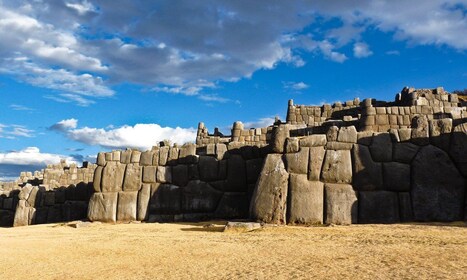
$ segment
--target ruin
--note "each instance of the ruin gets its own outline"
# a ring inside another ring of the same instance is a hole
[[[48,167],[41,172],[22,174],[16,182],[0,184],[0,226],[16,226],[84,219],[106,222],[122,222],[135,221],[162,222],[195,221],[213,219],[249,219],[266,223],[307,225],[314,224],[391,223],[418,221],[457,221],[467,219],[467,101],[458,95],[445,92],[443,88],[429,89],[415,89],[406,87],[390,102],[368,99],[316,106],[295,105],[290,99],[285,123],[279,120],[265,128],[244,129],[242,122],[234,122],[230,136],[224,135],[217,130],[211,135],[203,123],[199,123],[196,143],[171,146],[163,142],[147,151],[125,150],[99,153],[96,164],[86,164],[80,168],[62,163]]]

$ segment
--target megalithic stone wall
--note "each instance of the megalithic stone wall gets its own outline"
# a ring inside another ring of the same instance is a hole
[[[250,217],[255,220],[268,223],[289,224],[312,224],[389,223],[415,221],[451,221],[462,220],[467,210],[466,198],[467,158],[467,123],[459,124],[453,128],[451,118],[431,121],[410,129],[398,129],[384,133],[357,132],[355,127],[330,127],[327,134],[298,137],[288,137],[292,128],[286,126],[277,130],[276,137],[282,139],[275,139],[273,150],[284,152],[268,155],[258,181],[252,200],[250,211]]]
[[[268,146],[245,146],[244,144],[232,142],[228,144],[209,144],[199,148],[194,144],[186,144],[182,146],[170,146],[155,147],[151,150],[143,152],[128,150],[99,153],[94,178],[94,192],[89,204],[88,218],[92,221],[115,222],[138,221],[187,221],[217,218],[247,218],[249,203],[254,186],[261,169],[264,157],[268,152]]]

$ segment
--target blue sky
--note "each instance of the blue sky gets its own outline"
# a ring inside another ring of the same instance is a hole
[[[467,45],[467,1],[211,1],[58,1],[0,1],[0,178],[12,177],[20,170],[32,170],[63,158],[72,161],[92,160],[98,151],[127,147],[146,149],[166,138],[179,143],[195,140],[197,123],[202,120],[212,132],[215,126],[226,132],[235,120],[241,120],[249,126],[258,127],[269,125],[275,116],[285,119],[287,101],[293,98],[296,104],[320,104],[369,97],[390,101],[405,86],[424,88],[443,86],[449,91],[465,88],[467,79],[466,53]]]

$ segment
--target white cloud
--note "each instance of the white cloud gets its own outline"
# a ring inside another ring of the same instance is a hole
[[[296,91],[300,91],[309,88],[309,85],[303,82],[283,82],[283,85],[285,89],[293,90]]]
[[[266,117],[264,118],[260,118],[259,120],[247,122],[244,123],[244,128],[248,129],[251,128],[260,128],[267,127],[273,124],[274,124],[275,118],[270,117]]]
[[[31,130],[26,127],[22,125],[18,125],[14,124],[10,125],[0,124],[0,138],[12,139],[16,139],[18,137],[24,137],[29,138],[34,137],[34,130]]]
[[[79,15],[84,15],[91,12],[95,12],[96,10],[96,9],[92,4],[87,1],[83,1],[82,3],[66,3],[65,5],[70,8],[75,10]]]
[[[173,143],[182,144],[188,142],[194,142],[196,138],[196,129],[192,128],[180,128],[162,127],[157,124],[137,124],[133,126],[126,125],[115,128],[93,128],[87,127],[79,128],[73,127],[77,122],[75,119],[60,121],[51,127],[61,132],[68,138],[88,145],[99,146],[106,148],[137,148],[143,150],[149,149],[163,140],[169,140]]]
[[[327,40],[326,40],[319,42],[318,46],[324,56],[333,61],[340,63],[342,63],[348,59],[348,58],[345,54],[334,51],[334,45]]]
[[[12,109],[12,110],[19,111],[32,111],[35,110],[31,108],[23,105],[16,104],[12,104],[8,107]]]
[[[45,153],[41,153],[39,148],[35,147],[28,147],[24,149],[19,151],[13,151],[5,153],[0,153],[0,164],[19,165],[32,165],[36,166],[59,163],[61,159],[65,159],[69,162],[74,162],[73,158],[66,156],[55,154]]]
[[[373,53],[369,48],[369,47],[366,43],[360,42],[358,42],[354,44],[353,49],[354,56],[357,58],[362,58],[371,56]]]

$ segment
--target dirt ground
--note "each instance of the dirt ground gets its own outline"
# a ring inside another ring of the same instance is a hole
[[[87,227],[75,228],[62,224],[32,226],[19,228],[0,228],[0,279],[309,279],[314,278],[325,279],[467,279],[467,226],[463,223],[441,225],[437,224],[423,225],[365,225],[314,227],[269,227],[246,233],[224,233],[222,222],[218,222],[211,228],[202,227],[207,223],[187,224],[93,224]]]

